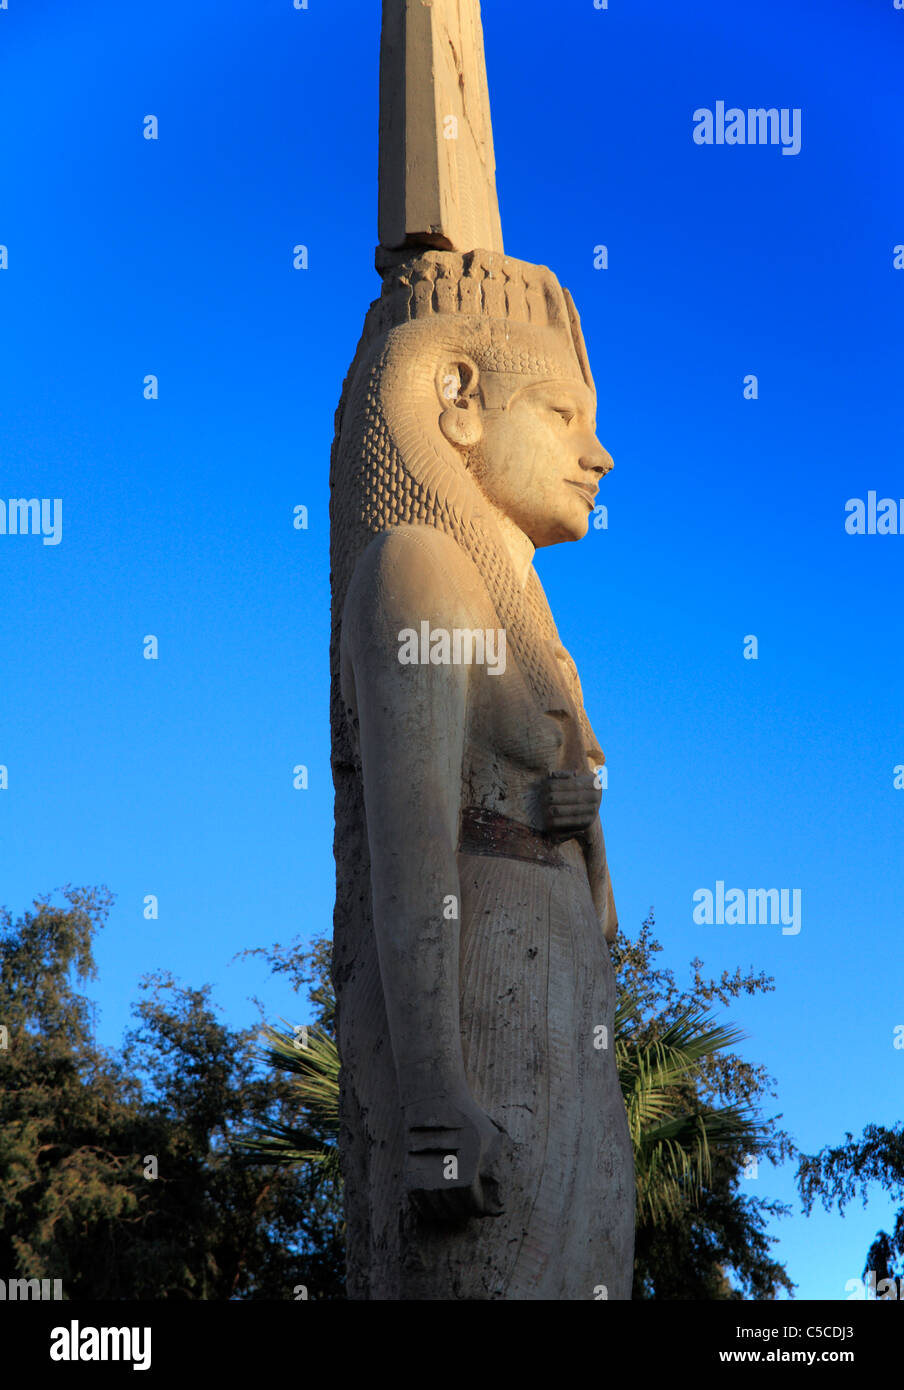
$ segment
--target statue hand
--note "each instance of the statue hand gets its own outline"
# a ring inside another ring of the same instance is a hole
[[[579,835],[589,829],[598,814],[601,801],[601,790],[597,783],[597,778],[592,773],[582,774],[565,771],[553,771],[541,787],[541,805],[544,816],[544,827],[546,831],[563,840]]]
[[[468,1096],[441,1097],[434,1101],[419,1101],[405,1107],[405,1124],[407,1140],[406,1186],[413,1203],[421,1214],[441,1221],[461,1221],[470,1217],[499,1215],[502,1211],[493,1165],[501,1152],[504,1131]]]

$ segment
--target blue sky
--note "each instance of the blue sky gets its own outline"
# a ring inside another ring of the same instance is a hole
[[[889,0],[766,0],[753,6],[522,1],[485,0],[484,23],[504,238],[510,254],[550,265],[576,297],[599,393],[599,435],[617,465],[602,487],[610,525],[537,560],[610,768],[602,809],[620,921],[633,934],[654,903],[658,933],[680,977],[697,954],[712,974],[739,965],[775,975],[775,993],[738,1002],[730,1017],[750,1034],[743,1051],[775,1076],[782,1122],[805,1151],[900,1117],[904,1055],[892,1038],[903,1018],[901,893],[904,792],[893,789],[893,767],[904,762],[901,535],[848,536],[844,524],[848,498],[902,497],[902,272],[893,269],[894,246],[904,243],[902,72],[904,16]],[[14,1],[0,15],[0,241],[9,251],[0,279],[0,497],[63,498],[62,542],[0,535],[0,760],[10,771],[0,799],[0,899],[15,912],[61,883],[107,883],[119,901],[98,946],[98,1039],[118,1044],[143,971],[167,967],[189,984],[211,982],[231,1024],[254,1022],[250,994],[264,997],[270,1017],[299,1015],[290,993],[257,962],[229,963],[241,949],[329,931],[333,892],[328,717],[328,459],[335,405],[368,303],[376,294],[377,0],[159,3]],[[751,1190],[795,1204],[777,1249],[803,1297],[842,1298],[890,1204],[802,1218],[789,1170],[762,1169]],[[802,927],[695,925],[692,894],[717,884],[801,889]],[[801,109],[801,148],[695,144],[693,112],[729,106]],[[144,895],[159,896],[159,921],[143,920]],[[292,269],[295,244],[309,247],[309,269]],[[158,636],[159,660],[142,658],[145,634]],[[294,765],[309,767],[308,790],[293,790]],[[158,116],[159,140],[143,139],[145,115]],[[309,508],[308,530],[292,529],[295,506]],[[159,399],[143,399],[146,375],[159,377]],[[758,636],[758,660],[742,658],[746,635]],[[758,376],[758,399],[743,399],[746,375]],[[598,244],[608,246],[609,269],[593,268]]]

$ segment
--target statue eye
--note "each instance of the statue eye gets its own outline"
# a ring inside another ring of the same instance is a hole
[[[561,407],[552,407],[552,410],[562,418],[567,425],[574,419],[576,411],[572,408],[563,406]]]

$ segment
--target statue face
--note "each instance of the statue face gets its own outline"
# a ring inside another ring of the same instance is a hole
[[[522,530],[537,548],[585,537],[600,480],[613,466],[612,458],[595,437],[595,393],[581,381],[572,379],[535,381],[515,391],[504,408],[480,408],[481,438],[468,452],[468,463],[482,492]]]

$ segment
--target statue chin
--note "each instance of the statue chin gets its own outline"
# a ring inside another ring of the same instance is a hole
[[[568,533],[565,539],[569,541],[578,541],[586,537],[589,529],[589,513],[581,518],[579,521],[572,521],[570,517],[567,526]]]
[[[569,509],[569,513],[560,515],[551,520],[551,524],[544,528],[542,532],[534,531],[541,536],[539,540],[532,540],[536,550],[563,543],[579,541],[586,537],[589,529],[589,514],[578,520]]]

